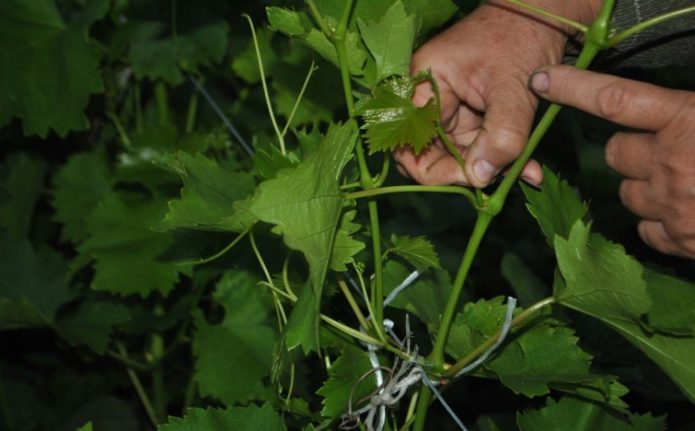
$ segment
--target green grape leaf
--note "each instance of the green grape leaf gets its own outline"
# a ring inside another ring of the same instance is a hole
[[[551,247],[556,235],[566,238],[575,222],[583,218],[588,213],[588,206],[580,200],[576,192],[566,181],[562,180],[545,166],[543,170],[544,178],[543,187],[539,190],[522,183],[522,188],[527,200],[527,208],[531,214],[538,222]]]
[[[151,31],[145,32],[135,32],[139,37],[132,39],[128,58],[135,74],[139,78],[147,78],[153,81],[163,80],[173,85],[181,84],[184,79],[183,71],[196,71],[199,67],[221,62],[226,49],[228,26],[225,22],[217,22],[197,29],[189,34],[179,34],[174,38],[155,39],[156,33]]]
[[[4,178],[0,181],[0,231],[4,231],[7,237],[15,239],[27,238],[30,229],[35,205],[43,190],[43,185],[46,168],[46,163],[42,160],[36,159],[24,153],[18,153],[7,156],[2,170]]]
[[[508,252],[504,254],[501,264],[501,272],[505,279],[509,283],[517,298],[521,306],[529,306],[541,300],[549,295],[549,289],[541,279],[535,274],[531,270],[518,255],[512,252]]]
[[[628,391],[611,377],[599,376],[590,373],[591,356],[577,345],[578,339],[570,328],[562,327],[551,321],[539,321],[534,326],[524,329],[510,337],[483,366],[474,372],[482,376],[498,378],[502,383],[516,393],[531,397],[546,395],[553,389],[566,392],[621,408],[626,408],[625,404],[620,398]],[[446,352],[457,358],[464,357],[489,338],[497,334],[503,323],[507,307],[503,302],[504,298],[499,297],[491,300],[480,300],[474,303],[467,303],[462,313],[457,316],[452,326]]]
[[[164,230],[183,228],[203,230],[240,232],[252,225],[254,221],[250,214],[245,210],[243,200],[251,195],[255,187],[255,182],[249,174],[230,170],[201,154],[191,155],[179,151],[170,162],[170,166],[179,173],[184,183],[180,198],[169,202],[169,210],[162,221],[157,224],[156,228]]]
[[[52,203],[55,210],[54,219],[62,224],[62,240],[77,243],[83,241],[87,236],[85,215],[90,213],[94,209],[101,198],[110,191],[112,183],[111,176],[104,153],[98,149],[92,152],[75,154],[70,157],[65,165],[61,167],[53,178]]]
[[[55,321],[55,316],[59,307],[71,299],[68,289],[66,266],[58,253],[48,248],[34,250],[29,242],[25,240],[0,239],[0,273],[2,277],[0,281],[0,331],[9,329],[51,326]]]
[[[503,384],[515,392],[531,397],[549,394],[549,384],[558,382],[567,383],[583,383],[590,380],[589,371],[591,356],[576,345],[578,338],[573,335],[573,331],[568,328],[539,325],[531,328],[502,348],[494,359],[490,360],[485,366],[498,376]]]
[[[266,431],[287,431],[282,419],[270,405],[266,404],[260,407],[253,405],[245,407],[235,407],[224,410],[211,408],[204,409],[198,408],[191,408],[187,410],[184,418],[168,417],[168,423],[157,427],[157,431]]]
[[[387,251],[395,254],[403,258],[411,264],[417,269],[421,271],[431,268],[439,269],[441,268],[438,256],[433,245],[427,238],[422,236],[416,237],[391,235],[391,242],[394,244]]]
[[[334,271],[343,272],[348,270],[347,265],[354,262],[354,256],[365,248],[364,242],[354,239],[353,234],[359,232],[361,228],[360,224],[354,222],[357,212],[354,210],[344,212],[338,231],[337,231],[331,256],[330,269]]]
[[[341,195],[339,183],[343,168],[351,158],[357,135],[355,128],[350,123],[340,126],[333,125],[329,128],[323,143],[318,150],[305,158],[297,167],[280,171],[276,178],[260,183],[249,209],[257,219],[274,225],[273,232],[282,235],[285,243],[289,248],[302,251],[309,264],[311,284],[315,298],[315,306],[319,306],[324,282],[329,265],[342,210],[345,201]]]
[[[439,118],[439,113],[434,100],[430,100],[425,106],[419,107],[414,104],[411,99],[414,89],[412,81],[407,77],[396,77],[382,82],[373,92],[371,97],[361,101],[356,108],[356,114],[362,116],[364,123],[363,127],[369,147],[370,155],[379,151],[390,151],[409,144],[418,155],[429,145],[436,134],[436,125]]]
[[[281,32],[289,36],[302,36],[309,32],[313,26],[311,21],[305,13],[293,11],[279,7],[270,6],[266,8],[266,12],[269,24],[273,30]]]
[[[193,342],[193,350],[196,357],[195,364],[195,378],[201,396],[211,396],[229,405],[267,397],[271,391],[265,385],[264,380],[270,375],[273,349],[277,334],[268,323],[268,311],[271,307],[271,299],[267,291],[257,285],[257,280],[250,274],[238,271],[226,273],[216,286],[213,296],[215,302],[223,306],[225,313],[223,321],[216,325],[209,324],[201,312],[195,311],[194,316],[196,327]]]
[[[104,354],[107,348],[113,328],[130,320],[130,314],[127,306],[101,301],[88,301],[80,306],[77,310],[59,318],[57,322],[56,327],[59,335],[73,345],[86,345],[98,354]]]
[[[93,426],[91,421],[89,422],[88,422],[83,426],[77,429],[76,431],[93,431]]]
[[[651,332],[643,320],[645,315],[670,323],[669,318],[660,316],[669,311],[663,308],[669,301],[662,299],[657,300],[658,308],[652,310],[652,299],[649,292],[670,293],[669,286],[660,292],[658,286],[648,287],[643,275],[643,269],[635,259],[627,255],[622,246],[611,243],[599,235],[591,235],[589,226],[577,220],[567,239],[556,236],[555,247],[561,273],[563,277],[557,284],[555,291],[556,298],[559,303],[600,320],[618,332],[655,362],[691,400],[695,400],[695,368],[691,366],[692,354],[695,350],[695,337],[676,337],[659,332]],[[647,279],[652,283],[660,281],[660,277],[651,276]],[[682,309],[676,308],[676,316],[683,316]],[[691,292],[686,302],[692,302]],[[679,294],[686,293],[678,288]]]
[[[451,0],[402,0],[406,10],[409,14],[418,17],[419,25],[418,24],[419,36],[439,27],[451,18],[457,10],[456,4]],[[358,20],[369,21],[378,21],[384,16],[389,8],[393,5],[394,1],[357,1],[351,19],[350,28],[355,28]],[[316,4],[321,14],[337,21],[340,17],[344,9],[345,0],[317,0]]]
[[[376,379],[373,375],[358,381],[372,366],[366,353],[356,349],[345,349],[342,355],[334,362],[329,370],[329,378],[317,392],[324,398],[321,414],[328,418],[335,418],[340,416],[348,410],[350,396],[351,392],[353,403],[376,389]]]
[[[455,3],[451,0],[404,0],[404,2],[407,12],[417,17],[420,22],[419,31],[419,35],[423,35],[428,33],[433,30],[437,29],[451,19],[458,9]]]
[[[409,76],[410,72],[410,61],[416,34],[416,21],[415,17],[406,13],[403,3],[399,0],[392,5],[380,21],[376,22],[372,21],[366,22],[358,18],[358,26],[363,39],[376,63],[376,83],[394,75]]]
[[[443,270],[437,270],[432,273],[422,274],[408,287],[399,294],[389,305],[396,308],[402,309],[416,316],[431,328],[436,328],[440,324],[442,315],[451,293],[452,286],[449,274]],[[389,294],[405,280],[412,272],[404,264],[390,259],[384,266],[384,286],[385,294]]]
[[[692,335],[695,330],[695,285],[680,279],[645,269],[643,276],[647,284],[647,290],[653,304],[646,317],[647,325],[659,331],[665,331],[677,335]]]
[[[3,66],[0,70],[0,126],[4,125],[13,117],[21,118],[25,135],[38,135],[45,138],[52,129],[61,137],[73,130],[85,130],[90,126],[84,111],[92,94],[103,91],[99,68],[99,56],[86,35],[91,25],[105,15],[110,5],[109,0],[90,0],[72,22],[66,23],[61,16],[53,0],[5,0],[0,3],[0,62]]]
[[[296,37],[332,64],[338,67],[338,60],[335,47],[326,35],[312,25],[306,14],[276,7],[269,7],[266,11],[271,28],[292,37]],[[363,73],[368,54],[361,41],[360,36],[356,30],[348,30],[345,41],[348,67],[350,74],[360,77]]]
[[[557,401],[549,397],[546,406],[538,410],[532,410],[517,414],[517,423],[521,431],[546,431],[564,430],[571,431],[662,431],[666,430],[665,416],[655,417],[650,414],[619,415],[596,404],[569,397],[565,397]]]
[[[456,358],[463,357],[483,342],[489,337],[497,333],[502,326],[505,317],[506,307],[503,303],[504,297],[498,297],[490,300],[481,299],[476,302],[470,302],[465,305],[463,311],[456,316],[452,325],[448,342],[446,348],[447,353]]]
[[[285,328],[285,344],[288,350],[301,346],[305,355],[312,351],[318,351],[319,343],[317,332],[317,328],[319,328],[319,305],[314,290],[309,286],[305,286],[299,294],[298,299],[292,310]]]
[[[263,180],[274,179],[278,171],[296,166],[299,162],[293,154],[283,155],[281,151],[274,144],[265,149],[260,148],[253,154],[254,165],[258,174]]]
[[[164,295],[168,294],[178,280],[179,267],[174,263],[160,260],[160,256],[169,248],[173,240],[170,234],[156,232],[150,229],[162,217],[166,207],[164,201],[153,199],[125,198],[113,192],[105,195],[96,207],[86,218],[86,224],[88,237],[78,248],[81,254],[94,260],[95,275],[91,285],[93,289],[106,291],[120,295],[136,294],[145,297],[156,291]]]

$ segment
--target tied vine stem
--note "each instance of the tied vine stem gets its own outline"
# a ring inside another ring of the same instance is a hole
[[[477,220],[465,251],[436,337],[434,346],[429,358],[435,367],[441,368],[444,363],[444,354],[449,334],[463,287],[480,244],[492,221],[500,212],[504,206],[509,193],[518,180],[525,165],[561,110],[561,105],[551,104],[548,108],[531,135],[521,155],[513,164],[508,173],[500,185],[490,197],[482,202],[478,212]],[[608,39],[610,21],[614,5],[614,0],[606,0],[598,16],[592,25],[588,28],[586,42],[575,65],[578,69],[587,69]],[[426,417],[432,394],[424,384],[420,389],[414,431],[424,431]]]
[[[312,0],[308,0],[310,10],[320,27],[333,42],[336,50],[342,85],[350,122],[357,128],[357,123],[354,112],[354,105],[350,72],[346,44],[347,31],[355,0],[347,0],[336,30],[332,33]],[[383,342],[387,339],[380,323],[383,319],[383,273],[380,226],[377,201],[371,198],[368,203],[374,270],[374,280],[370,298],[373,315],[375,335]],[[358,135],[355,145],[355,152],[358,163],[360,175],[360,183],[363,189],[374,189],[377,185],[368,168],[362,140]]]

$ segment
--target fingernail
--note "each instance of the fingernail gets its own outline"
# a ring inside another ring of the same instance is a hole
[[[532,74],[529,80],[529,85],[531,89],[535,91],[540,93],[544,93],[549,90],[550,82],[550,77],[548,73],[543,71],[539,71]]]
[[[488,162],[484,160],[480,160],[475,163],[474,168],[474,172],[477,178],[480,182],[485,184],[489,183],[497,172],[497,168]]]

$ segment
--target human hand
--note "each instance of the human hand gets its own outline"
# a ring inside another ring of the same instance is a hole
[[[606,160],[609,166],[626,177],[620,188],[620,198],[628,209],[643,219],[638,226],[639,235],[647,244],[663,253],[695,259],[695,93],[662,88],[653,85],[580,70],[567,66],[556,66],[540,69],[530,78],[530,85],[538,95],[550,101],[574,107],[624,126],[645,131],[618,133],[611,138],[606,147]]]
[[[560,63],[569,29],[562,27],[556,27],[503,3],[490,2],[480,7],[470,15],[421,47],[412,58],[411,71],[415,74],[420,71],[430,69],[440,88],[441,102],[441,119],[443,127],[466,161],[465,173],[441,143],[437,141],[418,156],[408,147],[395,151],[394,156],[401,172],[424,184],[458,184],[484,187],[507,165],[518,157],[526,143],[538,100],[527,87],[528,77],[539,66]],[[533,0],[529,2],[570,18],[585,22],[590,21],[598,8],[596,0],[555,1],[551,0]],[[537,162],[531,161],[523,171],[522,178],[534,184],[542,182],[542,172]],[[434,95],[428,84],[417,87],[413,100],[417,105],[423,105]]]

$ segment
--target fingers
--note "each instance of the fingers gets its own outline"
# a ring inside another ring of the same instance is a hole
[[[394,157],[397,163],[397,167],[402,174],[406,174],[418,183],[428,185],[444,185],[453,184],[468,185],[468,181],[457,161],[445,150],[437,145],[430,145],[427,149],[418,155],[415,155],[411,148],[407,147],[401,148],[394,152]]]
[[[663,217],[663,208],[659,199],[656,199],[648,181],[628,180],[624,180],[621,184],[619,193],[621,201],[626,208],[636,215],[643,219],[657,221]]]
[[[577,69],[569,66],[553,66],[543,68],[535,72],[529,80],[529,85],[539,96],[554,102],[571,106],[621,125],[648,131],[658,131],[667,126],[672,119],[677,117],[686,100],[684,92],[664,88],[649,84]]]
[[[646,180],[650,178],[655,164],[653,155],[655,139],[653,134],[623,133],[616,133],[609,141],[606,147],[606,161],[609,166],[626,177],[638,180]]]
[[[645,243],[651,247],[663,253],[690,259],[695,259],[695,241],[676,241],[667,231],[663,223],[654,221],[642,221],[638,226],[638,231],[640,236]]]
[[[501,84],[498,84],[490,88],[484,96],[486,108],[485,115],[480,132],[469,149],[466,161],[466,175],[474,187],[484,187],[507,165],[516,159],[524,148],[532,124],[535,108],[535,99],[528,91],[525,85],[513,77]]]

